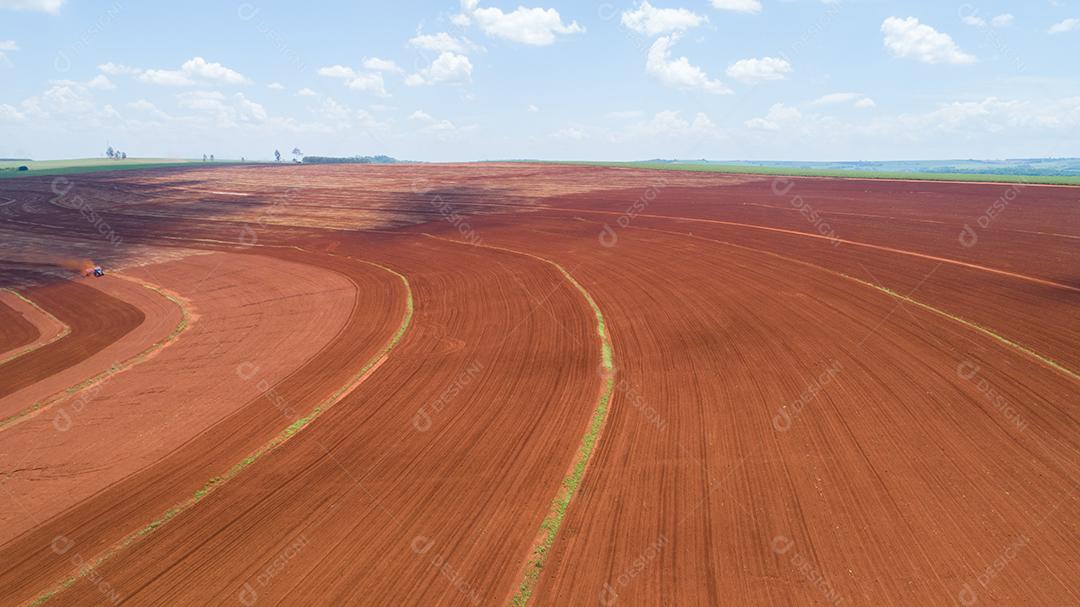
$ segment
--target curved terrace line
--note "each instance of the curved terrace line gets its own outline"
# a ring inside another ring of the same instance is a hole
[[[392,274],[401,280],[406,292],[406,302],[401,324],[382,349],[374,354],[348,382],[322,401],[304,417],[295,421],[276,436],[221,475],[211,479],[190,497],[178,503],[142,528],[131,533],[99,554],[70,576],[42,592],[27,604],[32,607],[45,603],[100,566],[104,562],[113,558],[129,547],[148,536],[177,516],[191,509],[206,497],[221,488],[259,460],[286,443],[352,392],[383,364],[408,330],[412,321],[414,306],[413,291],[407,277],[392,269],[373,262],[345,255],[325,254],[333,256],[343,257],[379,268]],[[309,253],[317,253],[297,246],[277,248],[292,248]],[[274,245],[254,245],[270,247]]]
[[[995,274],[1079,293],[1080,288],[1032,276],[948,258],[880,245],[781,228],[721,220],[640,213],[635,216],[653,219],[696,222],[747,228],[835,242],[929,260]],[[545,207],[549,209],[567,212],[624,216],[624,212],[581,209],[562,207]]]
[[[473,243],[423,233],[429,238],[451,242],[465,246],[474,246],[526,256],[554,267],[583,297],[594,313],[597,325],[597,333],[601,346],[601,368],[604,381],[596,406],[579,448],[578,454],[556,494],[539,530],[542,539],[536,544],[523,569],[523,578],[516,593],[510,598],[510,604],[515,607],[524,607],[534,591],[569,506],[582,480],[590,459],[603,430],[614,388],[614,375],[613,352],[603,313],[589,292],[561,265],[548,259],[529,253],[499,246]]]
[[[36,309],[40,313],[62,327],[58,333],[48,340],[38,344],[29,346],[1,360],[0,359],[0,366],[20,357],[28,354],[40,348],[60,340],[70,334],[71,330],[70,326],[56,318],[56,317],[25,296],[12,289],[4,289],[20,300]],[[0,427],[2,427],[2,422],[0,422]]]
[[[157,285],[118,273],[113,273],[115,277],[132,282],[157,293],[177,306],[181,313],[181,320],[168,335],[137,354],[77,384],[55,393],[35,403],[26,409],[0,421],[0,432],[7,430],[32,418],[54,405],[91,387],[118,373],[128,370],[148,360],[156,353],[171,345],[192,326],[192,317],[189,307],[190,303],[178,296],[166,291]]]
[[[1080,374],[1049,357],[1041,354],[1001,335],[992,329],[988,328],[907,296],[898,293],[886,287],[808,262],[792,257],[761,249],[710,238],[667,230],[643,227],[632,227],[636,229],[659,232],[720,244],[763,254],[823,271],[873,289],[900,301],[907,302],[964,326],[1007,346],[1036,361],[1076,381],[1080,381]]]

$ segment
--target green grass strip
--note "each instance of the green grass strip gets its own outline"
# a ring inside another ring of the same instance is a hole
[[[538,582],[548,555],[554,543],[571,501],[579,486],[605,422],[615,385],[614,378],[613,350],[602,311],[588,291],[564,268],[558,263],[530,253],[488,244],[477,244],[426,234],[430,238],[452,242],[467,246],[477,246],[529,257],[547,264],[557,269],[562,275],[584,298],[594,313],[597,333],[601,344],[601,364],[606,379],[600,396],[570,472],[563,480],[548,513],[542,521],[540,529],[543,539],[534,549],[525,567],[523,579],[509,603],[515,607],[522,607],[527,604]]]
[[[103,172],[120,172],[131,170],[170,168],[185,169],[250,164],[259,163],[242,163],[235,161],[217,161],[213,162],[187,161],[169,161],[104,161],[99,164],[74,162],[69,164],[48,161],[41,163],[5,163],[11,165],[25,164],[31,168],[27,171],[16,171],[11,166],[5,167],[0,165],[0,179],[18,179],[39,176],[76,175]]]
[[[1080,176],[1051,176],[963,173],[906,172],[900,171],[865,171],[849,169],[823,169],[805,168],[697,163],[631,162],[599,162],[581,161],[579,162],[536,162],[542,164],[557,164],[619,168],[661,170],[732,174],[808,177],[823,177],[861,179],[935,181],[964,182],[984,182],[1075,186],[1080,185]]]
[[[558,269],[569,282],[580,292],[594,312],[597,323],[597,333],[601,343],[601,362],[606,378],[604,387],[594,410],[590,423],[579,448],[577,457],[569,474],[563,479],[561,487],[540,527],[544,539],[535,548],[525,567],[524,577],[510,603],[513,607],[524,607],[529,601],[542,573],[545,564],[572,499],[578,489],[605,422],[615,385],[613,373],[613,351],[602,312],[589,292],[568,272],[560,265],[549,260],[544,260]]]
[[[901,300],[954,321],[978,332],[1014,349],[1042,363],[1075,380],[1080,381],[1080,375],[1054,360],[1036,352],[993,331],[973,322],[900,294],[886,287],[866,281],[838,272],[838,274],[848,279],[872,288],[887,294],[894,298]]]
[[[826,272],[852,281],[939,315],[974,330],[1014,349],[1054,369],[1075,380],[1080,381],[1080,375],[1056,361],[1038,353],[991,330],[953,314],[900,294],[889,288],[854,277],[847,274],[795,258],[773,252],[719,240],[678,232],[654,228],[632,227],[635,229],[672,234],[725,245],[766,255]]]
[[[306,416],[292,423],[277,436],[220,475],[212,478],[189,498],[175,505],[140,529],[130,534],[99,557],[88,567],[82,567],[79,572],[39,595],[30,605],[39,605],[45,602],[128,547],[159,529],[175,517],[191,508],[240,474],[266,455],[286,442],[336,404],[338,399],[351,389],[400,342],[411,324],[414,311],[413,293],[408,279],[403,275],[387,267],[364,260],[350,258],[382,269],[395,275],[404,285],[406,292],[405,314],[399,327],[391,338],[347,383],[325,399]]]

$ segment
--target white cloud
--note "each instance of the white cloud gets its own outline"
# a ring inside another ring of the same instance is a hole
[[[740,60],[728,67],[726,72],[728,76],[745,83],[755,83],[764,81],[781,80],[792,70],[790,63],[784,59],[769,57],[755,58]]]
[[[881,30],[885,35],[884,44],[890,53],[896,57],[912,59],[931,64],[945,63],[959,65],[975,63],[977,57],[963,52],[949,35],[938,31],[928,25],[922,24],[914,17],[903,19],[896,17],[889,17],[882,23]]]
[[[1008,27],[1014,22],[1014,15],[1008,13],[1004,13],[991,18],[989,22],[976,14],[968,15],[963,16],[961,20],[965,24],[977,27],[986,27],[989,25],[998,28]]]
[[[127,104],[128,108],[141,112],[144,112],[160,120],[172,120],[172,117],[159,109],[156,105],[149,101],[144,99],[140,99]]]
[[[7,104],[0,104],[0,121],[15,122],[25,120],[25,115],[17,110],[19,109]]]
[[[1065,33],[1075,30],[1080,24],[1080,19],[1074,18],[1067,18],[1057,23],[1056,23],[1049,28],[1048,32],[1052,34]]]
[[[1014,15],[1006,13],[995,16],[991,20],[991,25],[995,27],[1007,27],[1013,24],[1014,19]]]
[[[236,93],[231,96],[227,96],[220,92],[214,91],[193,91],[177,94],[177,102],[180,107],[206,113],[214,118],[216,126],[226,128],[236,127],[241,124],[250,124],[266,122],[268,116],[266,110],[259,104],[246,98],[242,93]]]
[[[364,58],[361,65],[366,69],[377,71],[395,72],[399,73],[404,71],[391,60],[388,60],[375,57]]]
[[[269,84],[266,87],[272,90],[284,90],[287,88],[282,84],[277,82],[273,82]]]
[[[13,65],[9,58],[7,56],[4,51],[10,52],[19,50],[18,46],[14,40],[0,40],[0,66],[9,67]]]
[[[712,6],[717,9],[754,14],[762,11],[762,5],[760,0],[712,0]]]
[[[98,65],[98,69],[105,74],[117,76],[122,75],[136,75],[142,72],[140,69],[110,62]]]
[[[245,84],[250,83],[250,80],[241,74],[218,63],[208,62],[201,57],[197,56],[186,62],[181,66],[181,71],[185,74],[212,82],[231,85]]]
[[[487,35],[529,45],[543,46],[552,44],[556,39],[557,34],[566,35],[585,32],[585,28],[574,21],[569,24],[563,23],[561,16],[556,9],[528,8],[521,6],[509,13],[504,13],[501,9],[494,7],[480,8],[477,0],[462,0],[462,17],[458,22],[475,22]]]
[[[435,121],[428,126],[423,128],[421,132],[443,133],[447,133],[457,131],[458,128],[455,124],[448,120],[443,119]]]
[[[232,85],[250,84],[250,80],[238,72],[218,63],[208,62],[201,57],[197,56],[183,63],[179,70],[143,69],[110,62],[98,66],[99,70],[105,74],[117,76],[122,75],[132,75],[141,81],[152,84],[167,86],[192,86],[200,83]]]
[[[347,106],[338,102],[332,98],[326,97],[318,107],[312,110],[321,118],[331,123],[334,128],[345,129],[351,128],[353,113],[351,109]]]
[[[540,108],[536,105],[530,104],[531,105],[527,106],[527,111],[531,113],[536,113],[540,112]]]
[[[815,100],[810,104],[816,106],[850,104],[859,109],[867,109],[875,107],[876,103],[870,98],[861,93],[847,92],[839,92],[825,95]]]
[[[426,133],[435,133],[444,135],[458,131],[458,127],[449,120],[441,119],[437,119],[426,112],[422,110],[415,110],[409,117],[410,120],[422,123],[425,125],[420,131]]]
[[[1050,133],[1057,138],[1064,137],[1066,132],[1080,130],[1080,97],[1032,101],[1028,100],[1006,100],[990,97],[980,101],[968,101],[943,104],[933,111],[920,114],[906,114],[898,116],[878,126],[880,132],[890,137],[898,133],[966,135],[978,139],[990,133],[1015,132],[1018,136],[1038,132]]]
[[[637,9],[623,12],[621,16],[622,25],[634,31],[648,36],[652,36],[690,29],[698,26],[708,19],[686,9],[682,8],[674,9],[658,9],[652,6],[647,0],[643,0]]]
[[[353,78],[348,80],[345,84],[351,89],[369,92],[381,97],[388,97],[389,95],[386,90],[384,80],[382,74],[378,73],[362,73]]]
[[[0,9],[24,10],[46,12],[46,13],[57,14],[66,0],[0,0]]]
[[[170,70],[163,70],[149,69],[141,72],[137,77],[140,81],[152,84],[164,86],[190,86],[196,84],[193,80],[182,72]]]
[[[109,89],[116,89],[115,85],[103,74],[99,74],[85,83],[89,88],[106,90]]]
[[[643,138],[647,139],[714,136],[720,134],[720,130],[705,113],[697,113],[692,121],[682,117],[679,111],[668,110],[659,112],[649,119],[636,122],[625,127],[621,133],[614,136],[612,140],[619,141],[628,138]],[[631,114],[642,115],[638,112],[619,112],[629,118]]]
[[[656,40],[649,50],[646,65],[646,72],[669,86],[684,89],[699,89],[716,94],[728,94],[732,92],[723,83],[717,80],[710,79],[704,70],[691,64],[686,56],[675,59],[671,59],[671,48],[678,39],[678,33],[670,36],[661,37]]]
[[[360,73],[349,67],[340,65],[319,68],[317,72],[320,76],[342,79],[349,88],[373,93],[381,97],[388,97],[383,76],[379,73]]]
[[[471,77],[473,67],[468,57],[448,51],[444,51],[433,61],[431,65],[409,76],[406,80],[406,85],[413,86],[428,85],[442,83],[459,83],[468,81]]]
[[[860,93],[841,92],[824,95],[811,103],[814,105],[827,105],[849,103],[855,101],[864,96]]]
[[[587,138],[587,135],[580,129],[573,127],[568,127],[559,130],[553,134],[554,138],[575,141],[581,141]]]
[[[41,119],[65,119],[77,122],[84,121],[96,120],[97,113],[92,94],[86,84],[70,81],[59,81],[54,83],[40,95],[29,98],[22,102],[23,114]]]
[[[356,77],[356,72],[351,68],[339,65],[327,67],[318,68],[317,74],[321,76],[346,79]]]
[[[128,104],[129,108],[138,110],[143,111],[153,111],[158,109],[154,103],[144,99],[140,99],[135,101]]]
[[[309,88],[304,88],[300,89],[297,93],[298,96],[311,97],[318,96],[317,92]]]
[[[483,50],[480,46],[465,38],[457,38],[445,32],[441,32],[436,34],[419,34],[409,40],[410,44],[415,47],[436,52],[452,52],[460,54],[465,54],[474,51]]]
[[[766,116],[761,118],[754,118],[745,122],[746,127],[751,129],[776,131],[789,124],[799,120],[803,116],[797,108],[785,106],[782,102],[772,105]]]

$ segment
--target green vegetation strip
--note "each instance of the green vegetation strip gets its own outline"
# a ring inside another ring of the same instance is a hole
[[[0,366],[13,360],[59,340],[69,335],[71,331],[70,327],[43,309],[34,302],[16,291],[12,289],[4,289],[25,303],[33,307],[42,314],[50,318],[62,327],[61,331],[51,339],[46,342],[36,345],[29,346],[0,361]],[[3,422],[0,422],[0,428],[3,428]]]
[[[897,171],[867,171],[847,169],[826,169],[697,163],[635,162],[582,162],[553,162],[544,164],[560,164],[617,168],[707,172],[730,174],[848,178],[862,179],[976,182],[1058,185],[1080,185],[1080,176],[1039,176],[996,174],[911,172]]]
[[[601,344],[601,365],[605,379],[602,391],[578,451],[577,457],[568,475],[564,478],[547,514],[541,523],[540,532],[542,539],[535,547],[525,567],[523,579],[509,604],[515,607],[524,607],[534,591],[571,501],[579,486],[604,425],[615,386],[614,375],[613,352],[603,313],[591,295],[569,272],[558,263],[530,253],[492,245],[478,244],[425,234],[431,238],[469,246],[476,246],[503,251],[532,258],[556,268],[569,283],[583,296],[595,315],[598,336]]]
[[[1046,365],[1075,380],[1080,381],[1080,375],[1054,360],[1040,354],[1024,346],[1006,338],[993,331],[975,323],[898,293],[886,287],[866,281],[838,272],[839,275],[853,281],[875,289],[898,299],[957,322],[1016,350]]]
[[[602,358],[601,364],[604,371],[605,383],[586,432],[579,448],[577,457],[570,472],[563,480],[558,494],[552,503],[551,507],[540,528],[543,539],[535,548],[526,566],[523,579],[516,594],[511,598],[511,606],[522,607],[527,604],[537,584],[571,501],[579,486],[605,422],[615,385],[614,378],[613,351],[602,312],[588,291],[568,272],[560,264],[544,260],[557,268],[563,275],[584,297],[592,309],[596,318],[598,335],[601,343]]]
[[[368,261],[355,259],[364,263],[378,267],[395,275],[404,285],[406,292],[406,309],[400,326],[383,348],[378,352],[345,384],[324,400],[305,417],[297,420],[272,439],[222,474],[211,479],[189,498],[175,505],[142,528],[130,534],[94,560],[89,567],[84,566],[75,574],[38,596],[30,605],[34,606],[42,604],[130,546],[149,535],[180,514],[186,511],[239,475],[253,464],[288,441],[317,418],[335,405],[344,394],[353,389],[363,377],[395,348],[410,327],[414,309],[413,293],[408,278],[392,269]]]
[[[155,343],[136,355],[120,363],[116,363],[106,370],[43,400],[35,403],[28,408],[0,421],[0,432],[10,427],[19,423],[32,414],[96,384],[121,371],[126,370],[147,360],[150,356],[176,339],[190,325],[190,313],[182,301],[176,297],[149,283],[129,278],[123,278],[127,280],[131,280],[171,301],[181,310],[181,320],[169,335]]]
[[[635,229],[673,234],[721,244],[766,255],[833,274],[881,292],[894,298],[911,304],[961,324],[1014,349],[1052,368],[1075,380],[1080,381],[1080,375],[1052,359],[1040,354],[989,329],[950,313],[898,293],[889,288],[811,263],[791,257],[768,251],[724,241],[678,232],[654,228],[632,227]]]
[[[203,162],[196,160],[174,159],[131,159],[117,161],[102,158],[98,159],[82,159],[47,161],[0,161],[0,179],[92,173],[97,172],[163,168],[175,167],[180,168],[207,167],[243,164],[235,161],[217,160],[213,162]],[[28,171],[18,171],[18,167],[24,165],[28,167]]]

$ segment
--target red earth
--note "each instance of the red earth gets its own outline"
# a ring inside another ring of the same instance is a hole
[[[210,604],[865,605],[1080,604],[1080,495],[1080,314],[1080,188],[764,177],[524,164],[186,168],[78,175],[71,182],[101,220],[91,225],[36,177],[0,181],[0,195],[23,203],[4,206],[0,229],[20,255],[0,262],[0,286],[13,288],[72,328],[69,335],[45,345],[28,312],[0,305],[0,352],[40,346],[0,365],[5,412],[21,416],[0,426],[1,499],[9,500],[0,537],[2,604]],[[60,276],[50,255],[91,256],[115,282]],[[122,370],[98,361],[112,347]]]

